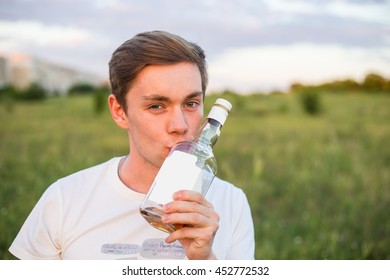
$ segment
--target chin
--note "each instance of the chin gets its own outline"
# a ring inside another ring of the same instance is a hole
[[[156,159],[156,167],[158,167],[160,169],[165,160],[168,155],[167,153],[163,158]]]

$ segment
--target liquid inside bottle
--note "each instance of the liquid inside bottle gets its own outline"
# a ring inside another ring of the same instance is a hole
[[[179,229],[186,225],[163,224],[160,217],[164,214],[162,210],[163,205],[171,201],[174,192],[185,189],[190,190],[197,191],[205,195],[207,192],[217,172],[217,163],[212,150],[219,136],[221,128],[224,123],[232,105],[227,101],[223,99],[217,99],[206,120],[200,128],[199,138],[195,141],[189,142],[181,142],[174,146],[161,167],[148,193],[140,206],[140,213],[150,225],[156,228],[169,233]]]

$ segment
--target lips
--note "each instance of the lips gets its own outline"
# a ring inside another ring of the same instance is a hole
[[[185,139],[181,139],[177,141],[176,140],[173,144],[166,146],[167,151],[168,149],[169,154],[173,148],[178,144],[184,142],[189,142],[193,141],[194,137],[192,136],[190,136]]]

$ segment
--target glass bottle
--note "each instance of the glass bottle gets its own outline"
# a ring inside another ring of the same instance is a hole
[[[185,189],[197,191],[205,195],[207,192],[217,172],[217,163],[212,149],[218,139],[222,127],[232,107],[231,103],[224,99],[218,98],[208,114],[207,118],[200,128],[198,133],[199,137],[194,141],[187,141],[178,143],[174,146],[165,160],[155,178],[149,191],[140,206],[140,212],[149,224],[156,228],[169,233],[174,231],[183,227],[183,225],[171,224],[165,224],[160,220],[163,213],[162,209],[163,205],[171,201],[174,192]]]

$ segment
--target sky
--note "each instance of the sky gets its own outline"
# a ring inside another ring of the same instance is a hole
[[[367,73],[375,72],[390,80],[390,0],[187,0],[11,0],[0,0],[0,54],[26,53],[49,61],[96,74],[104,78],[108,78],[108,62],[113,51],[126,40],[143,31],[162,30],[177,34],[200,45],[206,51],[209,73],[209,91],[229,89],[243,93],[289,89],[290,83],[316,84],[335,80],[350,79],[361,81]]]

